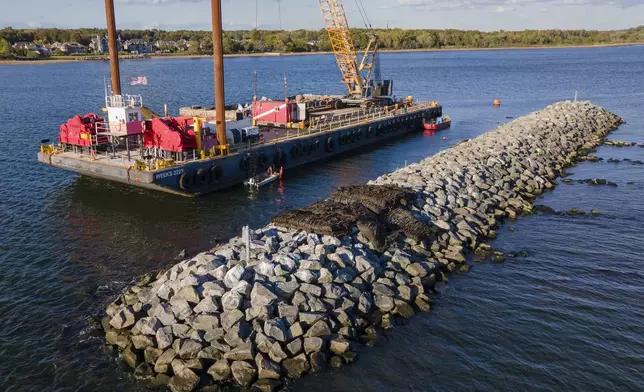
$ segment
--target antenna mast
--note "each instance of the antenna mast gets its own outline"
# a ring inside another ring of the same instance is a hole
[[[254,70],[254,91],[253,100],[256,101],[257,99],[257,70]]]

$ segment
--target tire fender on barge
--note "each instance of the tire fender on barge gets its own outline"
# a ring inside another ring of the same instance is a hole
[[[295,144],[291,149],[291,154],[294,159],[298,159],[300,156],[302,152],[301,147],[299,144]]]
[[[196,182],[196,178],[193,172],[185,172],[180,176],[179,183],[181,189],[185,191],[188,191],[195,187]]]
[[[269,167],[269,160],[268,156],[264,153],[262,153],[258,158],[258,163],[261,168],[266,169]]]
[[[220,181],[224,174],[223,170],[220,166],[214,165],[210,168],[210,172],[211,182],[214,184],[219,184]]]
[[[300,149],[301,155],[301,156],[305,156],[309,155],[310,151],[311,151],[310,146],[308,142],[303,142]]]
[[[210,184],[211,182],[211,174],[209,168],[201,168],[197,170],[196,175],[196,184],[200,187],[206,186]]]
[[[283,151],[279,151],[275,154],[274,163],[276,167],[278,167],[286,165],[287,161],[287,156]]]
[[[239,167],[241,171],[246,172],[249,170],[249,161],[247,156],[245,154],[241,159],[239,165]]]
[[[326,144],[326,148],[325,148],[328,153],[333,152],[335,148],[335,142],[332,136],[331,136],[327,138]]]

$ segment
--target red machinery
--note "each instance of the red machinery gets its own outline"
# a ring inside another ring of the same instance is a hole
[[[186,152],[190,150],[197,149],[197,141],[193,127],[194,119],[187,117],[169,117],[165,118],[156,118],[144,121],[144,146],[148,148],[157,147],[170,152]]]
[[[252,114],[254,119],[261,123],[270,123],[283,124],[300,121],[305,119],[305,114],[300,114],[298,104],[295,102],[273,101],[254,101],[252,107]]]
[[[99,117],[94,113],[90,113],[83,116],[77,115],[70,119],[64,124],[60,125],[59,143],[87,147],[92,146],[92,136],[97,135],[97,130],[96,123],[103,123],[103,118]],[[98,136],[95,142],[97,144],[107,143],[107,137],[103,136]]]

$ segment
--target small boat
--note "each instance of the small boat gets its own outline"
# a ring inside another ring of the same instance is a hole
[[[274,172],[270,171],[261,173],[255,176],[244,181],[244,185],[252,189],[258,189],[263,186],[271,183],[277,180],[282,178],[283,170],[282,167],[279,172]]]
[[[435,119],[430,120],[430,122],[424,122],[423,125],[424,129],[428,131],[434,131],[446,129],[450,127],[451,125],[451,118],[448,116],[442,116],[444,117],[439,117]]]

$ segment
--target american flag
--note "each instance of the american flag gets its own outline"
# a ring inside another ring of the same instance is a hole
[[[131,77],[130,80],[130,84],[131,86],[140,85],[146,85],[148,84],[147,77],[145,76],[138,76],[134,77]]]

